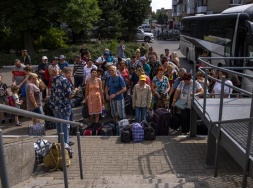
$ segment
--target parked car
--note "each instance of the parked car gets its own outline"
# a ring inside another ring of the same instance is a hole
[[[144,40],[145,42],[149,42],[154,40],[154,36],[153,33],[149,33],[145,32],[141,29],[136,29],[136,39],[139,40]]]

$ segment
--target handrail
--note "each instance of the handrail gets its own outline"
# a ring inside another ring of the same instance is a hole
[[[80,178],[83,179],[82,159],[81,154],[80,134],[79,130],[79,126],[83,126],[83,124],[78,122],[65,120],[63,119],[52,117],[41,114],[36,113],[24,110],[9,106],[1,104],[0,105],[0,111],[12,114],[25,116],[26,117],[32,117],[49,121],[68,124],[75,125],[77,125],[77,136],[78,150],[79,162],[80,174]],[[63,162],[66,162],[65,152],[66,151],[62,150],[63,170],[64,180],[64,184],[65,188],[68,188],[68,183],[67,172],[66,163]],[[7,172],[5,172],[0,174],[0,176],[3,181],[5,181],[5,186],[9,186]],[[63,130],[61,125],[60,131],[61,129],[60,136],[61,149],[63,149],[65,148],[64,141],[64,133],[62,132]],[[5,158],[3,155],[3,153],[0,153],[0,160],[1,162],[5,162]],[[2,137],[0,138],[0,142],[1,144]]]

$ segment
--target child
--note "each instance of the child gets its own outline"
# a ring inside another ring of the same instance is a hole
[[[146,117],[147,109],[150,109],[151,105],[152,94],[150,86],[145,83],[146,81],[146,76],[144,75],[140,75],[139,78],[139,83],[134,86],[133,92],[132,103],[133,109],[135,109],[135,121],[138,122],[142,122],[144,119],[146,122]]]
[[[16,86],[12,86],[11,88],[12,96],[13,101],[14,99],[15,106],[16,108],[20,108],[20,104],[21,106],[23,102],[23,100],[19,100],[19,98],[18,94],[19,88]],[[22,125],[20,121],[19,123],[18,115],[15,115],[15,120],[16,126],[20,126]]]
[[[7,90],[7,86],[6,84],[2,82],[2,77],[0,74],[0,104],[8,104],[8,97],[9,95]],[[5,116],[4,112],[0,112],[1,118],[2,119],[1,123],[4,124],[5,122]],[[11,116],[9,119],[9,122],[12,122]]]

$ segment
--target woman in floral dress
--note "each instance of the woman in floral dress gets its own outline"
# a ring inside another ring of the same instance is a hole
[[[91,124],[93,120],[94,115],[95,117],[95,123],[98,123],[99,119],[99,116],[102,112],[102,106],[104,103],[103,92],[102,88],[102,84],[101,79],[97,77],[97,69],[95,68],[94,67],[91,71],[91,78],[87,80],[86,85],[86,91],[85,98],[88,103],[89,115],[90,115],[89,120]]]

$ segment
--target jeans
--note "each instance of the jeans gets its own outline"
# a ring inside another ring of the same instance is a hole
[[[135,121],[138,122],[142,122],[144,119],[146,122],[147,107],[135,107]]]
[[[56,122],[56,126],[58,137],[58,142],[60,142],[60,137],[61,129],[63,129],[64,137],[64,141],[65,143],[69,143],[69,134],[70,124],[68,124],[60,123]],[[70,115],[63,114],[57,111],[53,111],[54,115],[56,118],[60,118],[66,120],[70,120]]]

